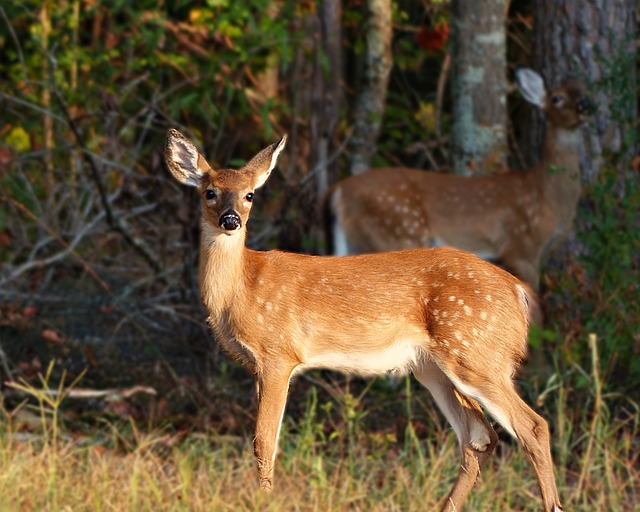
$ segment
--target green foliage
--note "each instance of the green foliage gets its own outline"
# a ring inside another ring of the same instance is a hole
[[[164,110],[177,117],[185,115],[194,126],[209,126],[213,132],[224,131],[232,108],[235,121],[253,114],[252,107],[244,100],[250,84],[242,68],[247,65],[255,75],[270,64],[286,68],[291,61],[297,35],[290,27],[295,11],[295,2],[286,2],[276,8],[267,0],[255,2],[210,1],[204,6],[191,1],[158,9],[156,2],[136,3],[107,1],[88,7],[82,4],[76,16],[73,2],[47,3],[51,30],[44,39],[40,2],[11,2],[5,7],[7,23],[0,23],[0,47],[5,57],[0,65],[4,91],[34,103],[39,103],[43,86],[58,91],[69,106],[76,105],[89,115],[84,124],[99,122],[99,113],[104,107],[105,94],[111,95],[121,119],[134,117],[149,99],[156,98]],[[11,111],[4,122],[15,123],[40,140],[42,136],[38,112]],[[40,105],[60,114],[54,101],[51,105]],[[227,109],[218,108],[231,96],[232,102]],[[263,107],[271,112],[274,104]]]
[[[619,48],[622,48],[612,58],[602,54],[601,48],[596,48],[596,54],[604,72],[600,78],[592,84],[596,90],[604,92],[610,100],[609,107],[612,120],[625,126],[623,144],[618,153],[622,156],[627,156],[627,152],[637,144],[638,128],[630,122],[635,112],[637,115],[638,99],[638,88],[634,71],[636,69],[639,55],[635,41],[633,39],[620,41]],[[625,48],[631,50],[625,52]]]
[[[638,257],[640,253],[640,190],[637,186],[637,179],[629,174],[621,176],[615,168],[608,166],[602,168],[597,182],[591,186],[587,192],[591,203],[588,207],[579,209],[586,228],[579,231],[579,238],[588,249],[580,259],[589,281],[579,289],[579,298],[576,302],[583,318],[585,331],[597,333],[603,341],[603,359],[616,364],[618,375],[626,375],[619,384],[631,388],[640,384],[640,333],[637,328],[640,323],[640,274]],[[631,377],[635,382],[629,381],[627,377]]]
[[[0,218],[23,222],[26,226],[0,226],[21,239],[7,239],[13,246],[1,256],[20,264],[26,258],[45,257],[60,245],[37,242],[45,227],[58,234],[61,241],[73,239],[82,223],[72,217],[89,220],[104,213],[104,203],[108,199],[116,212],[130,212],[149,204],[149,197],[156,197],[157,180],[164,172],[157,155],[168,127],[176,125],[199,140],[214,165],[225,164],[237,150],[238,138],[248,145],[262,146],[264,137],[271,139],[274,127],[286,113],[276,89],[274,98],[261,91],[262,74],[272,73],[277,78],[290,67],[297,40],[304,35],[292,23],[298,14],[296,2],[287,0],[276,5],[266,0],[254,2],[185,2],[161,4],[151,1],[134,3],[110,0],[89,3],[73,0],[64,2],[11,0],[2,5],[3,15],[0,19],[0,109],[4,112],[0,124],[0,157],[11,162],[0,172]],[[95,186],[101,187],[104,200],[87,209],[83,197],[95,193]],[[121,213],[110,216],[110,227],[117,229]]]
[[[572,313],[561,321],[561,331],[575,331],[578,323],[579,342],[565,349],[565,356],[569,361],[580,362],[586,352],[586,338],[588,333],[595,333],[600,341],[602,359],[605,363],[607,383],[612,387],[627,390],[635,389],[640,383],[640,288],[640,192],[637,173],[633,171],[631,161],[639,132],[632,121],[637,102],[638,89],[631,72],[637,61],[637,53],[620,51],[611,60],[601,58],[604,70],[603,76],[589,86],[596,95],[600,93],[610,99],[609,108],[611,119],[621,125],[624,136],[619,149],[615,151],[607,150],[603,152],[603,163],[596,181],[588,186],[584,192],[585,200],[579,206],[577,217],[577,236],[584,249],[578,256],[579,266],[571,269],[571,277],[563,282],[562,288],[571,295],[569,300],[573,305]]]

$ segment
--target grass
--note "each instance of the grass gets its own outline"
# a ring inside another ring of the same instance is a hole
[[[366,392],[355,398],[347,393],[334,405],[320,404],[312,387],[303,415],[295,422],[288,416],[282,432],[274,492],[268,495],[260,491],[249,437],[241,438],[194,432],[185,435],[166,429],[140,431],[134,422],[93,428],[87,436],[72,432],[61,424],[58,412],[61,402],[43,395],[49,373],[42,380],[42,390],[25,385],[36,399],[35,410],[42,424],[38,432],[16,432],[16,411],[4,411],[6,419],[0,428],[0,511],[240,511],[247,510],[294,511],[409,511],[437,510],[453,483],[458,465],[457,443],[451,429],[436,421],[423,436],[418,436],[419,423],[407,392],[407,416],[411,418],[400,441],[391,433],[364,426],[367,409]],[[580,378],[589,378],[590,392],[577,404],[569,371],[562,379],[556,374],[538,403],[552,426],[557,482],[567,511],[632,511],[640,501],[640,418],[637,405],[629,401],[617,417],[610,413],[608,403],[621,398],[602,394],[599,378],[596,345],[593,339],[593,370],[588,374],[578,371]],[[466,511],[541,511],[536,478],[517,443],[502,442],[468,499]],[[325,413],[332,407],[339,407],[344,420],[342,427],[328,426]]]

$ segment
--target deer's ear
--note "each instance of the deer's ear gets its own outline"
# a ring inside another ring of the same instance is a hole
[[[515,73],[516,79],[520,90],[524,98],[530,103],[540,108],[544,108],[546,104],[546,89],[542,77],[535,71],[529,68],[518,68]]]
[[[196,187],[200,185],[201,178],[204,174],[198,165],[201,158],[204,160],[194,145],[178,131],[173,128],[168,131],[165,149],[165,160],[168,167],[171,172],[176,179],[183,184]]]
[[[254,188],[259,188],[264,184],[275,167],[279,156],[286,144],[287,138],[286,133],[278,142],[271,145],[261,151],[250,160],[242,169],[254,173],[255,184]]]

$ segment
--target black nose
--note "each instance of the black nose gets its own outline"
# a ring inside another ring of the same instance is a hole
[[[595,113],[597,109],[595,102],[591,98],[587,97],[582,97],[579,101],[577,107],[578,113],[583,114],[591,115]]]
[[[222,229],[229,231],[238,230],[241,226],[241,220],[239,216],[235,211],[230,210],[222,214],[219,224]]]

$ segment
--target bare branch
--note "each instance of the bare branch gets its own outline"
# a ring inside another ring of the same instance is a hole
[[[0,281],[0,286],[4,285],[28,270],[35,267],[49,265],[71,254],[78,260],[86,272],[92,276],[105,291],[112,293],[109,285],[99,277],[88,262],[75,252],[75,248],[80,242],[86,233],[100,221],[104,215],[103,213],[99,214],[92,222],[84,226],[76,235],[70,244],[68,243],[57,233],[23,204],[11,197],[1,194],[0,201],[12,204],[37,223],[56,240],[62,245],[65,249],[59,253],[43,260],[31,260],[19,266],[11,274]]]
[[[63,394],[65,397],[83,399],[100,398],[104,398],[108,401],[116,401],[125,399],[139,393],[156,396],[157,392],[154,388],[146,386],[137,385],[129,388],[114,388],[103,390],[86,389],[74,388],[61,391],[54,389],[47,389],[37,390],[37,393],[55,397]],[[11,389],[4,392],[4,396],[28,396],[32,394],[21,384],[12,380],[2,383],[6,386]]]
[[[57,89],[54,89],[54,95],[75,138],[77,143],[82,148],[82,154],[90,169],[92,178],[96,185],[100,196],[102,205],[105,211],[107,223],[115,231],[121,234],[124,240],[138,252],[153,269],[156,273],[160,273],[162,269],[160,263],[144,240],[131,234],[125,219],[121,217],[114,216],[106,190],[101,178],[101,174],[91,152],[89,151],[82,135],[70,114],[66,103]]]

